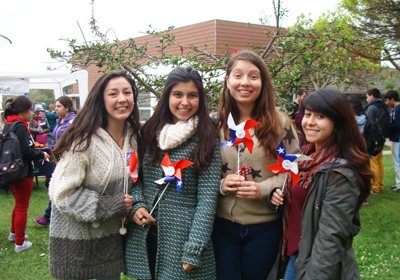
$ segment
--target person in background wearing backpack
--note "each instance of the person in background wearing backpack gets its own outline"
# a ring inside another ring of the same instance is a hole
[[[281,253],[267,280],[277,279],[279,260],[283,257],[290,257],[283,280],[319,279],[339,279],[356,280],[360,279],[359,271],[352,245],[353,239],[360,230],[360,220],[359,209],[370,193],[372,171],[369,167],[369,161],[365,144],[357,126],[351,106],[344,95],[337,90],[321,89],[312,93],[300,102],[300,110],[304,115],[302,124],[307,140],[310,144],[305,146],[300,153],[309,156],[311,160],[300,161],[298,165],[300,176],[299,180],[294,186],[291,173],[287,173],[285,188],[283,194],[280,187],[273,190],[269,198],[272,205],[277,206],[283,206],[285,199],[284,214],[284,235]]]
[[[388,122],[390,125],[390,117],[388,112],[385,107],[385,105],[380,93],[379,89],[375,88],[367,90],[366,96],[368,104],[367,104],[365,113],[368,118],[374,121],[378,121],[381,128],[384,133],[385,137],[389,136],[387,132],[385,132]],[[383,189],[383,183],[384,169],[382,160],[383,152],[383,148],[380,153],[375,156],[371,156],[370,161],[370,166],[375,174],[372,183],[371,190],[371,194],[378,195]]]
[[[46,152],[34,149],[34,141],[30,135],[28,126],[28,122],[33,118],[33,103],[27,96],[18,96],[6,107],[5,114],[7,121],[3,131],[3,135],[8,132],[13,122],[18,122],[14,128],[14,132],[20,143],[23,156],[23,161],[28,171],[27,176],[21,180],[10,184],[10,188],[15,198],[15,204],[12,215],[11,230],[7,240],[15,241],[15,252],[19,252],[28,249],[32,246],[31,242],[25,240],[26,236],[25,233],[27,221],[27,215],[29,203],[33,188],[33,167],[32,160],[44,160],[50,157]]]
[[[49,106],[44,104],[45,105],[45,109],[44,113],[46,118],[47,118],[50,128],[50,130],[47,134],[48,138],[48,147],[52,149],[53,132],[56,126],[57,122],[57,121],[59,118],[59,116],[55,113],[50,111],[50,107]],[[43,107],[43,104],[42,105]]]
[[[390,132],[391,150],[393,167],[395,172],[396,180],[396,185],[389,188],[396,192],[400,192],[400,183],[399,160],[399,148],[400,126],[400,103],[398,91],[390,90],[385,94],[385,101],[388,106],[392,108],[391,117],[391,128]]]

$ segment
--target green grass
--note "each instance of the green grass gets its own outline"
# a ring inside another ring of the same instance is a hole
[[[400,232],[399,228],[400,220],[400,193],[394,193],[386,188],[393,185],[395,181],[390,155],[383,157],[385,169],[384,183],[385,191],[377,196],[370,196],[369,205],[362,207],[361,212],[362,229],[354,241],[354,247],[362,279],[399,279],[400,271]],[[7,196],[4,191],[0,189],[0,279],[51,279],[48,270],[48,229],[40,227],[33,223],[33,219],[43,215],[48,203],[47,189],[44,187],[44,178],[39,180],[39,186],[35,183],[28,213],[27,234],[34,247],[17,255],[14,251],[14,243],[7,240],[10,228],[11,215],[14,204],[14,199],[11,193]]]

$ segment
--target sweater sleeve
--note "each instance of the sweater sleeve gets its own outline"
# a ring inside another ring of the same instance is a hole
[[[122,217],[127,216],[127,213],[123,195],[119,193],[112,195],[102,195],[96,190],[104,188],[100,187],[92,189],[83,185],[89,168],[94,168],[89,166],[89,161],[83,152],[74,152],[70,151],[64,152],[60,161],[57,165],[51,180],[49,190],[49,195],[52,202],[62,214],[75,218],[78,222],[86,222],[103,221],[113,217]]]
[[[357,233],[353,224],[353,219],[356,214],[357,208],[356,206],[359,194],[359,190],[357,186],[352,186],[348,178],[336,172],[336,176],[331,176],[328,182],[326,194],[321,211],[319,223],[319,229],[315,237],[310,258],[305,268],[304,279],[337,279],[338,265],[345,256],[345,249],[343,244],[347,244],[347,240],[351,239]],[[299,251],[302,249],[299,246]]]
[[[198,201],[189,235],[188,241],[185,242],[183,250],[182,262],[198,266],[201,266],[201,257],[203,254],[205,249],[211,240],[211,236],[218,198],[222,162],[219,143],[217,143],[214,149],[214,156],[207,169],[205,169],[198,175],[198,190],[197,197]]]
[[[259,183],[261,188],[261,195],[260,199],[268,199],[269,196],[272,190],[276,188],[281,188],[284,182],[287,173],[279,173]],[[295,154],[299,152],[299,143],[297,133],[293,126],[290,122],[287,122],[285,126],[286,135],[283,138],[285,149],[287,154]]]
[[[129,214],[129,218],[133,223],[133,216],[136,211],[140,208],[143,207],[147,209],[150,213],[150,211],[148,207],[145,202],[145,199],[143,193],[143,178],[142,174],[139,174],[139,177],[136,183],[135,182],[129,194],[132,196],[132,209]]]

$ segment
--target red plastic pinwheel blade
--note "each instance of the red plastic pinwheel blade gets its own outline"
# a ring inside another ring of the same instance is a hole
[[[135,149],[133,149],[133,152],[129,160],[129,172],[133,172],[137,166],[138,161],[136,155]]]
[[[175,169],[175,170],[179,169],[183,169],[193,164],[193,163],[187,160],[183,159],[181,160],[180,160],[171,164]]]
[[[246,130],[246,134],[244,138],[243,139],[246,146],[250,153],[252,153],[253,147],[254,147],[254,143],[252,138],[248,130]]]
[[[295,186],[297,183],[299,179],[299,173],[296,174],[292,172],[291,171],[292,177],[293,186]]]
[[[267,169],[268,168],[275,174],[288,172],[287,170],[283,168],[282,163],[284,159],[279,156],[277,156],[279,162],[278,164],[270,165],[266,165]]]
[[[171,166],[171,163],[168,153],[166,153],[161,163],[162,166],[167,167]]]
[[[177,168],[179,169],[176,169],[174,176],[179,179],[180,179],[182,178],[182,174],[181,169]]]
[[[247,120],[244,126],[244,130],[247,130],[255,126],[260,124],[260,123],[256,121],[249,119],[251,120]]]

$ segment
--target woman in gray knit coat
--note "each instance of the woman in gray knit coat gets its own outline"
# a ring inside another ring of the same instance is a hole
[[[129,225],[126,252],[127,276],[143,279],[167,280],[172,279],[215,279],[215,263],[211,235],[217,201],[221,167],[221,160],[216,129],[207,112],[206,97],[200,75],[192,67],[178,67],[169,74],[166,84],[153,116],[146,123],[140,132],[144,140],[139,153],[139,159],[142,163],[143,181],[132,189],[133,198],[132,221]],[[160,185],[154,182],[166,176],[160,163],[167,153],[172,164],[180,160],[188,160],[194,164],[182,169],[182,181],[173,178],[167,189],[166,184]],[[160,196],[160,201],[153,213],[149,214]]]
[[[126,228],[122,227],[121,218],[126,217],[132,208],[132,197],[127,194],[133,183],[127,168],[127,158],[136,146],[140,126],[137,101],[137,90],[134,80],[124,71],[107,73],[98,80],[91,91],[86,102],[69,127],[61,136],[53,153],[59,160],[51,181],[49,191],[50,198],[53,204],[50,227],[49,266],[51,276],[58,279],[87,279],[91,278],[102,279],[120,279],[120,274],[125,270],[122,239],[121,234],[126,233]]]

